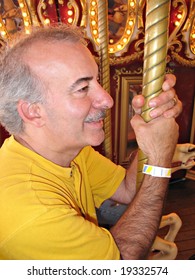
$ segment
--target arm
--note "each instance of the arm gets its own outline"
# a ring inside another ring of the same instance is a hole
[[[135,159],[127,171],[125,180],[121,184],[111,199],[124,203],[131,203],[125,212],[113,228],[111,228],[111,232],[121,253],[122,258],[127,259],[141,259],[146,258],[149,250],[155,237],[159,224],[162,213],[163,203],[169,180],[166,178],[158,178],[145,175],[139,192],[136,195],[137,160]],[[176,96],[176,106],[172,100],[176,95],[172,87],[176,83],[172,76],[168,75],[163,87],[165,91],[158,97],[151,100],[151,107],[157,106],[153,111],[152,118],[156,119],[147,124],[137,115],[132,120],[132,125],[135,131],[138,145],[148,158],[148,164],[164,167],[171,167],[171,163],[178,137],[178,127],[173,118],[178,116],[182,109],[182,105]],[[136,98],[133,103],[136,113],[140,114],[144,101],[142,96]],[[160,115],[165,117],[158,117]]]
[[[139,192],[135,196],[125,212],[114,226],[110,230],[120,251],[122,259],[142,259],[146,258],[156,235],[159,225],[162,213],[163,203],[166,193],[169,179],[165,178],[159,178],[145,175]],[[158,166],[169,168],[171,167],[171,163],[178,137],[178,127],[173,118],[166,119],[161,117],[146,124],[140,116],[136,115],[132,120],[132,125],[135,131],[138,143],[140,147],[148,158],[148,164]]]

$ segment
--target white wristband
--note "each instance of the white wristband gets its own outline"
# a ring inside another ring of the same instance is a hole
[[[160,177],[169,178],[171,177],[171,168],[166,168],[155,166],[144,164],[143,168],[142,173],[156,177]]]

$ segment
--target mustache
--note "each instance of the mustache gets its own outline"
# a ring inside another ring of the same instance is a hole
[[[87,116],[84,122],[88,122],[87,123],[99,121],[100,119],[104,119],[106,116],[106,111],[104,110],[100,111],[98,111],[100,112],[93,116],[88,115],[90,116]]]

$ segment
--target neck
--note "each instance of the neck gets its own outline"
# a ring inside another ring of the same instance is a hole
[[[63,150],[59,150],[52,146],[52,148],[50,148],[50,146],[48,142],[40,141],[30,141],[27,136],[21,136],[16,135],[18,136],[14,136],[15,140],[25,147],[29,149],[50,161],[60,166],[65,167],[70,167],[70,164],[72,160],[76,157],[79,152],[79,151],[70,152],[70,150],[66,151],[65,149]]]

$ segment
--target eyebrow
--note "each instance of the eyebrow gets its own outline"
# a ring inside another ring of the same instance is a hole
[[[94,78],[92,77],[82,77],[84,78],[80,78],[73,83],[70,87],[69,90],[72,91],[80,84],[85,81],[90,81]]]

